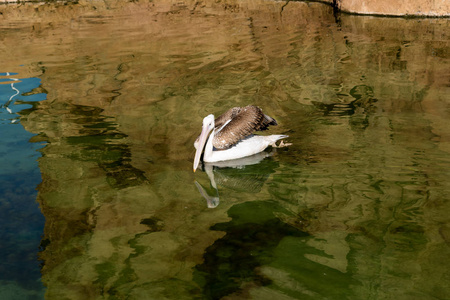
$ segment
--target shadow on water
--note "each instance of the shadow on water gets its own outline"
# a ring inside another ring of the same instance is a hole
[[[253,298],[257,295],[251,295],[254,288],[269,287],[295,299],[319,297],[319,298],[346,299],[354,297],[348,289],[353,285],[361,285],[353,279],[351,273],[340,272],[334,269],[308,259],[308,254],[326,258],[331,256],[308,244],[311,235],[284,221],[279,218],[280,214],[291,214],[277,201],[255,201],[235,205],[227,211],[231,221],[224,223],[218,223],[211,227],[212,230],[225,232],[225,235],[205,250],[203,263],[195,267],[194,279],[201,287],[206,299],[241,298]],[[279,279],[286,276],[304,286],[305,290],[292,287],[285,281]],[[277,274],[277,268],[289,272],[289,275]],[[307,290],[315,290],[317,294],[311,295]]]
[[[141,184],[146,181],[144,172],[130,165],[131,155],[128,145],[122,142],[127,136],[119,131],[113,119],[102,114],[103,110],[97,107],[76,105],[67,105],[64,107],[58,107],[69,115],[73,122],[81,126],[74,135],[66,138],[67,144],[79,150],[69,154],[69,158],[74,160],[95,162],[105,172],[107,181],[113,188],[124,188]]]
[[[256,201],[235,205],[227,211],[232,221],[225,223],[219,223],[211,227],[211,230],[224,231],[226,235],[205,250],[204,261],[201,265],[196,266],[196,271],[193,278],[200,284],[207,299],[220,299],[225,296],[243,293],[247,284],[259,286],[266,286],[272,283],[270,279],[262,274],[259,270],[261,266],[270,264],[274,261],[273,252],[283,238],[288,237],[304,237],[308,235],[281,221],[274,214],[285,210],[275,202]]]
[[[374,98],[373,87],[365,85],[360,85],[352,88],[349,92],[350,96],[353,98],[350,102],[346,101],[338,101],[335,103],[325,103],[313,101],[312,102],[313,105],[323,112],[324,116],[349,116],[353,115],[359,111],[363,111],[365,115],[368,115],[376,109],[375,104],[378,100]]]

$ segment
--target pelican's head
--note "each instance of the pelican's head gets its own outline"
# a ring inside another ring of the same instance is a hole
[[[194,143],[194,147],[196,148],[196,151],[194,159],[193,170],[195,172],[199,164],[201,155],[202,153],[210,132],[214,129],[214,115],[211,114],[209,115],[203,119],[202,131],[200,135]]]

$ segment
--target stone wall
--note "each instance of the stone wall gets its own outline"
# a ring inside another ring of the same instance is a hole
[[[377,15],[402,16],[420,16],[443,17],[450,17],[450,1],[446,0],[416,0],[412,1],[396,0],[321,0],[320,2],[326,2],[336,6],[341,10],[345,12],[360,14]],[[45,2],[43,1],[29,1],[7,0],[0,0],[0,3],[29,2]],[[96,2],[98,1],[87,0],[83,0],[80,2]],[[65,2],[74,2],[72,1],[62,1]]]
[[[338,8],[343,11],[353,13],[362,14],[379,15],[402,16],[450,16],[450,1],[446,0],[416,0],[412,1],[394,0],[326,0],[324,1],[332,4],[336,2]]]

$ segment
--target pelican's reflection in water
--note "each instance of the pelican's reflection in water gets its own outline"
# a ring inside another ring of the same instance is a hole
[[[240,159],[208,163],[203,161],[201,168],[208,176],[210,183],[210,188],[207,188],[196,180],[195,183],[200,193],[206,200],[208,208],[216,208],[219,204],[219,192],[218,185],[226,189],[239,192],[258,193],[261,189],[264,183],[269,177],[271,173],[274,173],[279,164],[272,159],[264,159],[273,155],[277,151],[273,148],[271,152],[261,152],[251,156]]]

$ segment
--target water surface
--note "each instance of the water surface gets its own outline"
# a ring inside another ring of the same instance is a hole
[[[44,145],[37,140],[33,141],[36,135],[26,131],[20,123],[20,117],[25,115],[33,109],[39,101],[45,100],[46,96],[40,89],[40,78],[23,78],[20,74],[12,72],[2,72],[0,76],[0,128],[2,140],[0,144],[0,235],[1,239],[0,254],[3,259],[0,265],[0,296],[5,299],[24,299],[44,296],[44,288],[41,281],[40,266],[37,254],[42,236],[45,221],[36,201],[36,187],[41,181],[41,176],[36,159],[40,156],[38,150]]]
[[[40,151],[39,168],[42,180],[36,197],[46,221],[39,256],[46,299],[445,299],[450,292],[450,255],[449,195],[450,155],[450,51],[448,19],[405,19],[334,15],[331,7],[318,3],[258,1],[244,4],[232,1],[135,3],[106,2],[89,4],[0,6],[2,14],[1,55],[13,58],[4,65],[4,72],[17,72],[24,78],[38,78],[47,97],[21,115],[19,122],[34,136],[32,142],[46,143]],[[209,113],[220,114],[229,107],[256,104],[280,123],[269,132],[289,135],[290,148],[274,149],[236,165],[206,165],[192,173],[193,143],[201,129],[201,119]],[[22,216],[21,223],[31,222]]]

